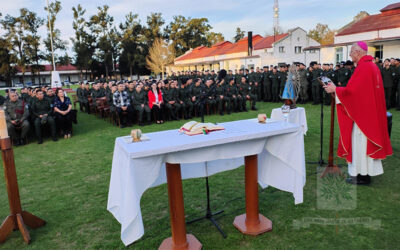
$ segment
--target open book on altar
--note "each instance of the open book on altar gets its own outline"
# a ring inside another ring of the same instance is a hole
[[[179,130],[179,132],[186,133],[184,134],[191,135],[206,134],[209,132],[221,130],[224,130],[224,127],[211,123],[202,123],[194,121],[192,121],[185,123]]]

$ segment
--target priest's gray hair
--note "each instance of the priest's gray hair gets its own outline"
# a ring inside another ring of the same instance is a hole
[[[353,51],[358,53],[362,56],[366,55],[367,53],[367,51],[363,50],[357,43],[353,43],[352,47]]]

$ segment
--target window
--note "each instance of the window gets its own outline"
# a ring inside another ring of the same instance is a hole
[[[375,46],[375,57],[377,57],[382,60],[383,58],[383,45],[377,45],[379,46]]]
[[[300,54],[302,51],[302,47],[300,46],[295,46],[295,52],[296,54]]]
[[[309,50],[309,53],[316,53],[316,50],[312,49],[313,50]]]
[[[284,53],[285,52],[284,47],[285,46],[280,46],[279,49],[279,53]]]
[[[336,63],[341,63],[339,62],[343,61],[343,47],[338,47],[340,48],[336,48]]]

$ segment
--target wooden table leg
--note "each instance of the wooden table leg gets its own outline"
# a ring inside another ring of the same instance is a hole
[[[268,231],[272,230],[272,222],[261,214],[259,214],[258,197],[258,164],[257,155],[245,156],[245,181],[246,203],[246,214],[243,214],[236,217],[233,224],[238,230],[244,234],[249,235],[258,235]]]
[[[201,249],[202,247],[201,243],[191,234],[186,234],[186,229],[182,185],[180,164],[172,164],[166,163],[166,167],[167,179],[169,202],[170,212],[170,220],[171,226],[172,236],[164,240],[160,246],[159,249],[163,250],[166,249],[183,250],[190,249]]]

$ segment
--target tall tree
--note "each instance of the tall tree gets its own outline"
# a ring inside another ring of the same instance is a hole
[[[173,63],[175,56],[174,50],[172,45],[168,45],[162,38],[157,38],[154,42],[152,46],[149,51],[149,53],[146,59],[147,67],[156,74],[162,73],[161,74],[163,80],[164,78],[164,73],[166,69],[166,67],[172,63]]]
[[[238,28],[237,26],[236,30],[236,34],[233,39],[235,43],[239,41],[241,39],[245,37],[245,31],[242,31],[239,26]]]
[[[156,39],[159,38],[163,37],[162,31],[161,29],[165,22],[165,21],[162,17],[162,13],[151,13],[147,18],[147,26],[144,31],[144,35],[146,39],[148,48],[149,47],[151,47]]]
[[[213,45],[217,43],[221,42],[225,40],[224,35],[223,37],[222,33],[209,32],[210,33],[207,33],[206,37],[209,45]]]
[[[26,54],[27,60],[30,64],[30,67],[32,75],[32,82],[34,81],[35,75],[37,72],[39,77],[39,86],[41,83],[40,72],[43,67],[38,63],[45,58],[43,56],[40,52],[40,42],[41,38],[38,33],[38,29],[44,24],[44,19],[38,17],[35,12],[27,11],[23,17],[24,21],[26,24],[27,34],[24,39],[25,40],[24,49]]]
[[[188,43],[189,34],[187,34],[187,25],[188,21],[185,16],[179,15],[179,16],[175,16],[173,17],[173,21],[165,27],[164,32],[166,37],[172,44],[175,50],[176,56],[180,56],[181,55],[191,47]]]
[[[318,23],[315,28],[309,31],[308,36],[320,43],[321,45],[332,44],[334,41],[334,35],[335,31],[330,29],[328,25],[324,24]]]
[[[24,19],[25,14],[26,16],[27,9],[20,9],[20,16],[16,17],[13,17],[9,15],[5,16],[4,20],[2,20],[2,26],[6,32],[5,37],[8,41],[10,41],[12,45],[12,49],[14,50],[16,56],[17,62],[16,60],[17,65],[22,72],[23,76],[22,79],[22,83],[24,83],[24,77],[26,69],[28,63],[28,59],[25,53],[25,41],[27,25]]]
[[[134,14],[131,12],[125,16],[125,21],[119,25],[122,34],[121,39],[121,47],[122,51],[119,60],[120,69],[122,73],[128,74],[132,76],[134,72],[138,74],[145,65],[146,64],[145,45],[145,39],[143,33],[143,28],[138,19],[138,14]]]
[[[53,49],[55,55],[55,61],[57,61],[58,60],[57,53],[58,50],[63,51],[65,50],[68,43],[67,41],[63,41],[60,37],[61,37],[61,33],[59,29],[55,28],[55,22],[58,14],[61,10],[62,9],[60,1],[56,0],[57,1],[49,3],[49,8],[45,7],[44,9],[48,14],[49,12],[49,18],[47,21],[46,25],[49,32],[47,37],[44,41],[44,42],[46,49],[45,57],[46,61],[51,62],[52,62],[51,44],[50,35],[51,33],[52,35]],[[50,25],[50,30],[49,28]]]
[[[108,14],[109,7],[106,5],[97,8],[98,12],[97,15],[93,15],[90,19],[90,29],[95,35],[97,39],[97,48],[95,54],[98,60],[103,63],[106,72],[106,76],[109,76],[110,70],[113,68],[114,62],[113,54],[116,48],[117,44],[112,44],[116,39],[116,32],[115,27],[113,27],[114,18]]]
[[[13,48],[12,43],[8,40],[1,37],[0,38],[0,79],[4,80],[6,82],[6,86],[10,87],[12,84],[12,78],[16,73],[16,69],[12,65],[18,60],[13,52]]]
[[[85,70],[85,79],[87,79],[87,74],[88,70],[92,69],[93,59],[96,43],[95,45],[96,40],[94,36],[86,31],[88,24],[84,17],[86,10],[82,8],[82,7],[79,3],[78,6],[72,8],[73,12],[73,28],[75,32],[75,37],[71,39],[73,45],[73,49],[75,53],[75,57],[73,59],[74,63],[81,72],[81,79],[82,81],[83,70]]]
[[[170,24],[166,26],[164,30],[165,36],[170,42],[173,45],[176,52],[176,56],[182,55],[183,53],[191,48],[194,48],[202,45],[209,46],[219,41],[224,40],[222,34],[210,32],[212,27],[208,22],[208,18],[187,18],[183,16],[174,16],[173,20]]]
[[[13,47],[11,41],[6,38],[4,38],[0,37],[0,80],[4,80],[6,82],[6,86],[8,86],[8,87],[12,85],[12,76],[14,76],[16,72],[15,68],[11,65],[16,62],[16,58],[14,54],[12,53]],[[0,19],[0,23],[4,29],[4,26],[3,19]],[[0,18],[2,17],[2,13],[0,13]]]

